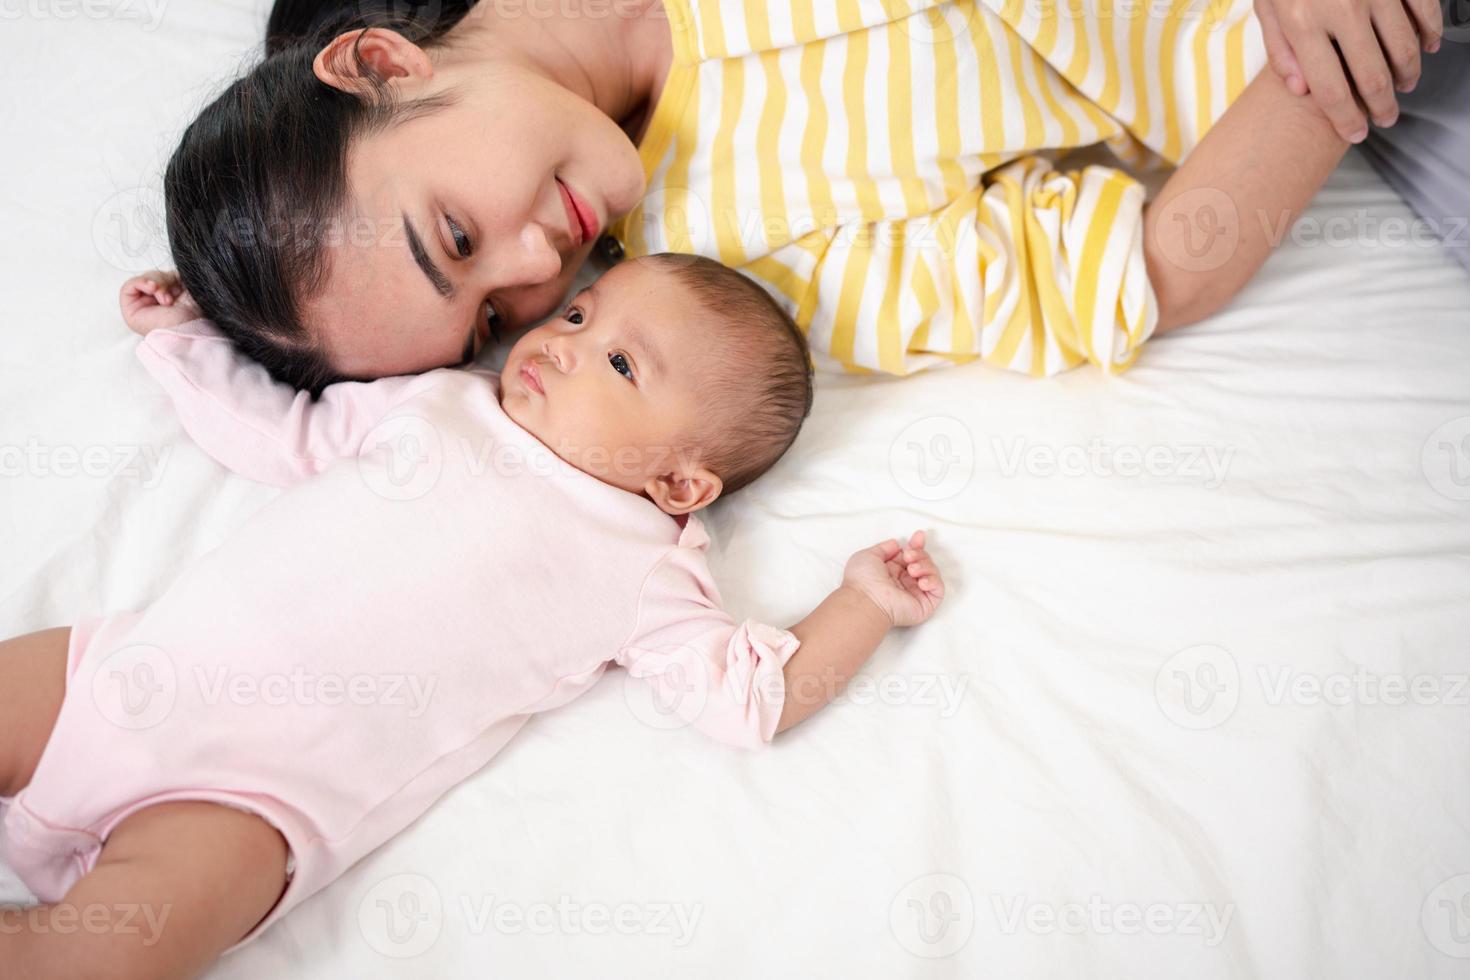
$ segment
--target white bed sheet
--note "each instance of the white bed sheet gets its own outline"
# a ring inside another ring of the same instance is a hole
[[[730,606],[775,623],[796,619],[834,584],[847,553],[880,537],[925,526],[948,573],[949,599],[932,624],[890,637],[850,695],[761,754],[744,754],[651,724],[613,674],[583,700],[534,721],[502,756],[394,841],[213,971],[211,977],[716,977],[1463,977],[1470,973],[1470,278],[1435,248],[1400,244],[1410,213],[1359,159],[1350,157],[1264,272],[1224,314],[1153,344],[1130,374],[1111,380],[1086,370],[1039,382],[974,367],[903,380],[823,378],[815,413],[792,454],[765,480],[711,513],[716,562]],[[0,635],[142,604],[274,493],[223,472],[191,445],[134,356],[114,298],[124,272],[166,260],[156,203],[163,161],[187,118],[241,61],[263,27],[265,2],[114,3],[7,3],[1,28],[0,289]]]

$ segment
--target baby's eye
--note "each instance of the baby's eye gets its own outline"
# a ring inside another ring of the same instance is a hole
[[[614,370],[623,375],[631,381],[633,378],[633,373],[630,365],[626,357],[621,353],[613,352],[609,354],[609,363],[613,366]]]
[[[485,304],[487,323],[491,334],[495,334],[502,324],[502,318],[491,302],[487,301]]]
[[[584,321],[584,316],[582,312],[579,308],[573,306],[568,308],[563,318],[573,325],[581,325]]]

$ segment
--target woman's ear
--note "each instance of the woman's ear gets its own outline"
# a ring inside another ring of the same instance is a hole
[[[664,512],[674,516],[691,513],[708,506],[720,496],[723,486],[721,479],[708,470],[700,468],[686,473],[675,472],[650,479],[644,489],[645,494]]]
[[[324,83],[347,93],[358,93],[373,89],[371,80],[363,76],[369,71],[380,79],[411,78],[426,80],[433,77],[432,61],[423,49],[397,32],[381,28],[366,28],[339,34],[316,55],[313,65],[315,76]]]

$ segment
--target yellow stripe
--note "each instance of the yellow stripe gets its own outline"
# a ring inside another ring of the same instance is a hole
[[[801,76],[803,93],[810,113],[802,136],[800,156],[807,179],[807,193],[812,215],[819,227],[834,227],[838,222],[830,184],[823,165],[823,154],[829,127],[827,106],[823,98],[820,85],[827,42],[823,41],[805,46],[801,53]]]
[[[880,220],[884,217],[884,210],[875,186],[869,175],[867,156],[869,138],[866,119],[865,88],[868,53],[867,32],[860,32],[847,37],[847,56],[844,68],[843,99],[849,133],[846,162],[847,175],[855,186],[863,220],[869,222]]]
[[[940,306],[939,295],[923,254],[916,256],[910,280],[910,287],[919,303],[920,313],[918,324],[908,345],[909,351],[929,352],[929,337],[931,325]]]
[[[1079,89],[1090,68],[1091,58],[1090,42],[1081,17],[1069,17],[1067,21],[1073,45],[1072,55],[1069,64],[1061,73]],[[1070,6],[1073,0],[1063,0],[1064,4]]]
[[[738,266],[745,260],[745,251],[741,242],[739,216],[735,204],[735,177],[739,163],[735,158],[733,143],[743,98],[744,61],[740,59],[726,59],[721,63],[722,90],[720,123],[713,140],[711,151],[711,210],[719,258],[726,265]]]
[[[1163,96],[1162,102],[1164,114],[1165,134],[1160,154],[1171,163],[1179,163],[1182,150],[1182,136],[1179,116],[1181,95],[1178,91],[1175,70],[1175,57],[1177,37],[1187,12],[1190,0],[1176,0],[1165,21],[1159,41],[1160,57],[1159,85]]]
[[[1054,69],[1033,50],[1027,51],[1032,63],[1040,92],[1052,116],[1058,120],[1062,129],[1061,147],[1073,147],[1080,144],[1080,132],[1076,123],[1060,104],[1056,98],[1049,83],[1049,78],[1056,77]]]
[[[943,210],[938,217],[936,234],[943,258],[951,268],[953,287],[954,318],[951,327],[950,350],[960,352],[973,349],[976,343],[976,328],[959,286],[972,274],[978,276],[980,282],[984,282],[984,266],[973,271],[957,268],[960,225],[971,213],[978,212],[982,191],[977,187]]]
[[[1195,138],[1196,143],[1209,128],[1212,117],[1212,93],[1210,83],[1210,65],[1208,57],[1208,42],[1214,26],[1213,18],[1208,11],[1205,18],[1196,21],[1191,25],[1194,31],[1193,44],[1193,53],[1196,103]]]
[[[766,94],[757,129],[757,151],[762,219],[767,248],[778,248],[791,241],[793,232],[786,208],[782,162],[778,145],[787,104],[786,86],[780,71],[778,51],[763,51],[759,58],[763,68],[766,82]]]
[[[888,75],[888,138],[892,171],[899,179],[906,207],[905,217],[924,214],[930,210],[927,193],[919,178],[914,148],[914,118],[912,93],[913,75],[909,36],[906,30],[891,22],[885,32],[889,54]]]
[[[1125,191],[1133,184],[1132,180],[1120,172],[1113,172],[1099,191],[1097,203],[1087,229],[1081,254],[1071,258],[1075,280],[1074,291],[1074,307],[1077,313],[1077,320],[1085,338],[1091,338],[1097,331],[1096,316],[1099,284],[1098,276],[1113,240],[1114,227]],[[1088,341],[1089,354],[1097,358]],[[1105,355],[1111,359],[1110,349]]]
[[[1009,174],[996,178],[995,185],[1002,187],[1010,219],[1014,246],[1011,258],[1014,268],[1014,279],[1019,288],[1018,301],[998,343],[988,354],[983,355],[984,362],[1011,369],[1013,359],[1035,316],[1036,300],[1034,284],[1032,278],[1025,230],[1027,222],[1023,210],[1024,189]]]
[[[747,263],[743,268],[758,276],[782,294],[793,307],[797,307],[806,296],[811,284],[794,270],[773,256],[768,255],[756,258]]]
[[[1153,18],[1143,10],[1135,8],[1131,14],[1129,56],[1132,70],[1133,110],[1129,128],[1141,141],[1147,141],[1151,123],[1149,82],[1147,69],[1151,60],[1146,46],[1148,29]]]
[[[871,257],[873,227],[866,226],[853,236],[853,242],[844,266],[830,349],[831,355],[845,365],[854,365],[855,334]]]
[[[802,44],[815,40],[817,36],[817,31],[814,20],[813,0],[789,0],[793,34],[792,44]]]
[[[690,253],[695,251],[689,229],[689,173],[691,156],[700,144],[699,118],[697,113],[692,113],[675,137],[674,157],[664,178],[665,206],[663,218],[667,240],[672,251]],[[699,71],[691,71],[688,100],[697,106],[699,102]]]
[[[860,0],[836,0],[836,7],[839,32],[845,35],[849,35],[863,28],[862,6]]]
[[[985,24],[972,24],[970,32],[971,45],[977,61],[981,101],[981,119],[984,151],[989,152],[999,152],[1008,149],[1005,132],[1004,99],[1013,86],[1002,85],[997,56]]]
[[[830,245],[833,232],[827,229],[818,229],[804,236],[798,243],[808,252],[817,256],[817,262],[813,269],[813,277],[798,306],[794,319],[804,334],[808,334],[820,295],[821,261]]]
[[[887,278],[880,307],[880,314],[876,327],[878,334],[878,366],[882,371],[895,374],[904,374],[902,327],[899,316],[899,299],[904,285],[902,271],[904,252],[903,247],[892,247]]]
[[[1015,85],[1015,92],[1021,104],[1024,127],[1025,147],[1036,148],[1043,145],[1045,137],[1045,129],[1041,111],[1031,90],[1025,79],[1023,68],[1022,40],[1013,30],[1006,30],[1006,36]]]
[[[1104,67],[1104,83],[1097,100],[1099,106],[1110,114],[1116,115],[1119,107],[1121,84],[1117,61],[1117,35],[1116,26],[1117,8],[1112,0],[1096,0],[1100,9],[1100,16],[1097,25],[1101,41]],[[1131,9],[1133,0],[1125,0]]]
[[[699,11],[700,39],[702,43],[702,57],[708,59],[725,57],[727,50],[723,23],[721,17],[721,0],[697,0]]]
[[[674,51],[674,64],[679,65],[691,65],[699,60],[698,43],[698,33],[693,12],[686,0],[665,0],[664,7],[669,21]]]
[[[944,200],[953,200],[968,188],[963,168],[958,163],[961,129],[956,48],[953,43],[943,42],[934,45],[936,141],[938,150],[937,157],[942,179]],[[930,29],[939,38],[939,31],[949,31],[938,8],[929,8],[924,15],[930,20]]]
[[[1048,59],[1053,55],[1059,38],[1058,29],[1060,14],[1058,7],[1058,0],[1041,0],[1039,7],[1039,23],[1032,45],[1041,56]],[[1014,19],[1007,18],[1012,26],[1018,28],[1020,14],[1024,3],[1018,0],[1015,7]],[[1006,8],[1008,12],[1012,9],[1008,3]]]
[[[1227,105],[1234,102],[1246,85],[1245,74],[1244,33],[1249,19],[1242,17],[1227,32],[1225,44],[1225,60],[1227,95]]]

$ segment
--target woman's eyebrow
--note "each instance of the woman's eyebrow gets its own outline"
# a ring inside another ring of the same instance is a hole
[[[455,291],[453,285],[445,274],[437,267],[424,248],[422,241],[405,212],[402,214],[403,224],[410,252],[416,264],[441,296],[445,298],[452,298]]]

